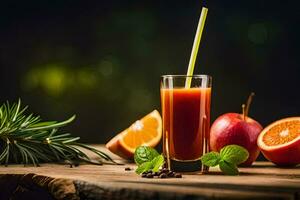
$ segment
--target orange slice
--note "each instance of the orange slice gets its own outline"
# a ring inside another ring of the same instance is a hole
[[[131,126],[117,135],[108,142],[105,146],[112,152],[118,155],[123,158],[128,159],[132,159],[136,148],[141,145],[146,146],[154,147],[160,142],[162,135],[162,121],[159,111],[155,110],[150,113],[141,119],[132,124]]]
[[[258,138],[257,143],[262,152],[268,159],[276,164],[281,165],[294,165],[300,163],[300,117],[292,117],[288,118],[282,119],[271,124],[264,129],[260,134]]]
[[[258,138],[258,142],[260,146],[265,148],[268,149],[272,149],[287,145],[295,140],[296,140],[300,139],[300,117],[291,117],[293,118],[288,118],[280,120],[277,121],[271,124],[263,130]]]

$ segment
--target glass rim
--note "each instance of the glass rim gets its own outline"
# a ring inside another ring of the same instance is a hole
[[[188,78],[186,77],[195,78],[207,78],[211,79],[212,77],[210,75],[204,74],[196,74],[194,75],[162,75],[161,78]]]

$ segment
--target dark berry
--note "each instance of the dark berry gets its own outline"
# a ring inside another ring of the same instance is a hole
[[[161,178],[167,178],[167,175],[164,173],[163,173],[158,177]]]
[[[171,172],[168,172],[167,176],[170,177],[174,177],[175,176],[175,172],[169,171]]]
[[[125,170],[126,171],[130,171],[132,169],[130,167],[126,167]]]
[[[148,177],[147,176],[147,174],[142,173],[141,177],[144,178]]]
[[[145,176],[148,178],[153,178],[153,174],[151,173],[149,173]]]
[[[168,173],[170,171],[166,168],[163,168],[162,171],[164,173]]]

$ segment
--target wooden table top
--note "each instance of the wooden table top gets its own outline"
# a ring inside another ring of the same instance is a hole
[[[41,167],[24,167],[21,165],[11,165],[7,167],[0,166],[0,186],[2,187],[1,176],[7,178],[8,174],[18,176],[29,175],[33,177],[51,178],[47,183],[53,181],[59,182],[59,185],[72,185],[71,189],[62,192],[65,196],[69,193],[73,194],[71,199],[76,199],[76,197],[87,197],[88,194],[92,198],[94,193],[94,199],[194,199],[300,199],[300,167],[288,168],[281,168],[275,167],[271,162],[256,162],[251,168],[240,168],[240,176],[226,176],[221,174],[217,168],[211,168],[209,174],[204,175],[197,173],[184,173],[182,179],[171,178],[169,179],[160,179],[156,178],[150,179],[142,178],[134,172],[135,164],[129,163],[110,153],[103,147],[103,146],[99,145],[97,147],[111,155],[115,159],[125,164],[123,165],[108,165],[98,166],[86,164],[71,168],[67,165],[57,164],[42,164]],[[125,167],[131,167],[132,171],[125,171]]]

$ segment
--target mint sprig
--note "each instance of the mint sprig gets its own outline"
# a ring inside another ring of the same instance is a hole
[[[160,155],[156,157],[151,161],[152,167],[152,171],[154,172],[158,172],[160,168],[161,167],[162,167],[164,163],[164,159],[163,155]]]
[[[165,161],[163,155],[161,155],[153,148],[145,146],[139,146],[135,151],[134,159],[136,164],[138,165],[138,169],[137,167],[136,172],[138,174],[149,171],[158,172],[159,170],[163,165]]]
[[[234,164],[238,165],[244,162],[248,159],[249,155],[248,151],[245,148],[238,145],[228,145],[221,149],[220,154],[220,155],[223,160],[228,162]]]
[[[139,165],[145,162],[151,161],[152,160],[156,157],[160,155],[155,149],[147,146],[140,146],[136,148],[134,155],[134,160],[137,165]]]
[[[206,166],[213,167],[218,165],[220,161],[221,158],[219,153],[217,152],[210,152],[201,157],[201,159],[202,163],[206,165]]]
[[[149,171],[152,167],[152,165],[151,161],[146,161],[148,162],[145,162],[139,165],[135,172],[138,174],[142,174],[141,173]]]
[[[205,165],[209,167],[213,167],[219,165],[220,170],[225,174],[228,175],[238,175],[239,173],[237,166],[238,165],[244,162],[248,159],[249,155],[248,151],[245,148],[238,145],[227,145],[221,149],[220,153],[216,152],[210,152],[206,154],[201,157],[202,164]]]
[[[238,171],[237,165],[234,164],[223,160],[222,159],[219,163],[219,167],[222,172],[227,175],[238,175],[239,173],[239,169]]]
[[[158,155],[158,156],[153,159],[153,160],[145,162],[137,166],[139,167],[136,169],[136,173],[139,174],[143,173],[144,172],[150,171],[151,170],[153,172],[158,172],[161,166],[163,166],[164,162],[164,157],[162,155]]]

